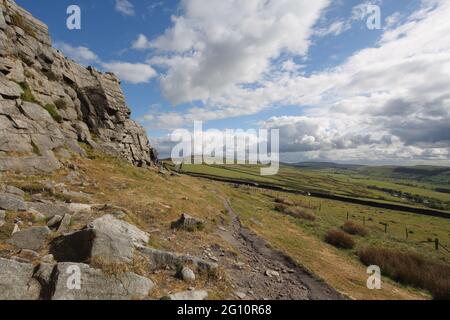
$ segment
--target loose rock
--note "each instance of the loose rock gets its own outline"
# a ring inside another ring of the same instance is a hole
[[[196,218],[190,216],[186,214],[182,214],[179,220],[176,221],[171,224],[171,228],[174,229],[181,229],[186,230],[191,232],[194,231],[202,229],[204,227],[204,223],[203,221]]]
[[[58,275],[55,285],[55,292],[52,298],[54,300],[122,300],[143,299],[147,298],[149,293],[154,288],[154,283],[150,280],[141,276],[129,272],[111,277],[106,276],[100,270],[94,269],[85,264],[59,263],[56,271]],[[80,271],[82,285],[79,290],[72,290],[68,288],[67,282],[72,273]]]
[[[183,267],[180,274],[182,280],[188,283],[193,282],[197,279],[196,278],[194,271],[187,267]]]
[[[59,215],[56,215],[48,221],[47,226],[50,228],[55,228],[59,225],[63,218],[63,217]]]
[[[51,232],[48,227],[33,227],[28,229],[14,233],[12,237],[9,241],[12,244],[21,249],[38,250],[44,245],[47,240],[48,236]]]
[[[0,194],[0,209],[12,211],[26,211],[27,209],[25,202],[21,199],[13,195],[5,194]]]

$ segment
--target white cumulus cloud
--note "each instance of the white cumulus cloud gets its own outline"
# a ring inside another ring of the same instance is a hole
[[[116,0],[115,3],[115,8],[116,10],[124,15],[129,16],[133,16],[135,15],[135,11],[134,6],[129,0]]]
[[[98,56],[93,52],[89,48],[82,46],[75,47],[69,44],[62,42],[56,42],[54,45],[56,49],[57,49],[64,53],[68,57],[81,64],[85,65],[89,65],[98,62],[99,60]]]
[[[118,62],[114,62],[102,63],[103,68],[116,74],[121,80],[134,84],[144,83],[148,83],[151,79],[157,75],[157,72],[150,66],[148,64],[138,63]]]

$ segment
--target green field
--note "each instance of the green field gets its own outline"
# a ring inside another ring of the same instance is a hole
[[[439,192],[435,189],[448,187],[450,180],[443,184],[445,176],[433,178],[442,182],[438,185],[430,182],[422,182],[405,178],[399,180],[399,175],[392,179],[388,173],[383,175],[382,172],[387,172],[385,167],[380,167],[378,171],[370,167],[363,167],[352,170],[339,169],[298,167],[282,165],[278,174],[274,176],[260,176],[260,166],[236,165],[204,165],[185,165],[181,168],[185,172],[259,183],[269,184],[307,192],[318,192],[338,195],[353,198],[373,200],[410,206],[441,210],[450,212],[450,193]]]

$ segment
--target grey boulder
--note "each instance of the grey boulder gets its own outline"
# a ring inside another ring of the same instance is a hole
[[[28,229],[14,233],[9,241],[12,244],[21,249],[27,249],[36,251],[42,248],[46,242],[48,238],[48,236],[51,232],[48,227],[33,227]]]
[[[141,230],[135,226],[122,220],[118,219],[112,215],[108,214],[93,221],[88,227],[108,234],[115,234],[122,237],[126,238],[136,244],[142,245],[146,245],[149,240],[149,234]]]
[[[0,258],[0,300],[36,300],[40,298],[40,294],[41,288],[38,282],[32,278],[34,267],[32,264],[26,264]]]
[[[137,299],[141,300],[146,298],[155,285],[152,281],[146,278],[130,272],[125,273],[111,277],[106,275],[100,270],[94,269],[84,264],[61,263],[56,266],[57,279],[55,285],[55,291],[52,300],[128,300]],[[76,274],[79,270],[81,279],[80,287],[76,287]]]
[[[137,249],[149,262],[151,270],[163,269],[168,267],[174,269],[181,265],[191,265],[201,272],[207,272],[216,270],[219,266],[217,264],[209,262],[199,258],[188,255],[184,255],[172,252],[164,251],[146,247],[138,246]]]
[[[171,228],[174,229],[180,229],[192,232],[203,228],[204,224],[202,220],[192,217],[186,214],[182,214],[179,220],[176,221],[171,224]]]
[[[57,261],[62,262],[88,262],[94,259],[99,259],[104,262],[111,263],[130,263],[134,255],[134,244],[128,239],[114,234],[110,234],[94,229],[85,229],[58,238],[53,241],[51,245],[51,252]]]
[[[196,278],[194,271],[187,267],[183,267],[180,273],[180,276],[182,280],[188,283],[193,282],[197,279]]]
[[[0,209],[12,211],[26,211],[27,209],[25,202],[21,199],[16,196],[8,194],[0,194]]]

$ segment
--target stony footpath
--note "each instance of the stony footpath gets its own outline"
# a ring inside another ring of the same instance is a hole
[[[170,270],[181,281],[192,283],[199,274],[210,274],[216,272],[218,264],[196,257],[167,251],[157,250],[147,246],[151,235],[127,221],[127,210],[109,205],[99,204],[65,203],[42,199],[31,201],[24,200],[25,192],[15,187],[2,185],[0,189],[0,230],[3,232],[12,230],[10,236],[4,240],[9,249],[0,251],[0,300],[115,300],[148,299],[151,292],[158,285],[147,276],[158,270]],[[206,290],[193,290],[174,293],[159,298],[178,300],[201,300],[209,297]],[[197,223],[194,218],[184,216],[172,225],[177,228],[191,228],[193,223]],[[83,217],[81,221],[90,221],[80,228],[72,225],[73,217]],[[133,272],[138,261],[144,268],[144,276]],[[77,287],[77,273],[80,277],[78,281],[81,286]]]

